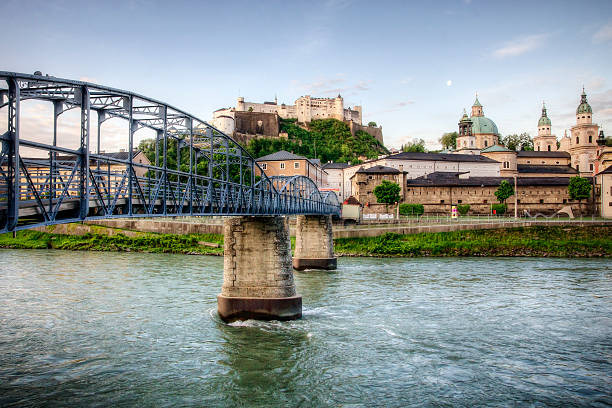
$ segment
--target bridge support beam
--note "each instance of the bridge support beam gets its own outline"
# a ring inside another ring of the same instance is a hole
[[[286,217],[254,217],[244,216],[228,218],[224,221],[224,280],[221,293],[218,297],[218,312],[221,319],[227,322],[249,319],[268,320],[290,320],[302,317],[302,297],[296,294],[291,265],[291,253],[288,224]]]
[[[295,251],[293,261],[293,266],[295,270],[316,269],[332,270],[337,268],[337,259],[334,255],[332,227],[332,219],[331,215],[327,216],[311,215],[297,215]]]

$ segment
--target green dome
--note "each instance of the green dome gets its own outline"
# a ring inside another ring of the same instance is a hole
[[[576,111],[576,114],[587,113],[592,113],[592,109],[590,105],[589,105],[587,101],[586,94],[583,88],[583,92],[581,96],[581,102]]]
[[[551,126],[551,121],[547,116],[547,112],[545,107],[543,105],[542,111],[542,115],[540,119],[539,118],[538,126]]]
[[[472,135],[481,134],[499,134],[496,124],[490,119],[486,117],[482,116],[471,116],[472,126]]]

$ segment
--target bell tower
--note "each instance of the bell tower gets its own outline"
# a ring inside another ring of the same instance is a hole
[[[475,116],[477,117],[484,116],[483,109],[483,108],[478,99],[478,95],[476,93],[476,98],[472,108],[471,116]]]

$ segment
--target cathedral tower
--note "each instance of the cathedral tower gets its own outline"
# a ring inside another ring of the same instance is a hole
[[[581,99],[576,111],[576,125],[571,128],[570,146],[569,151],[571,158],[572,166],[578,170],[581,176],[592,176],[595,169],[595,165],[597,148],[597,139],[599,131],[599,126],[592,123],[592,109],[587,100],[586,92],[583,87]]]
[[[538,122],[538,136],[533,138],[534,150],[539,151],[557,151],[557,140],[556,136],[551,134],[551,121],[548,117],[546,108],[544,104],[543,104],[541,117]]]

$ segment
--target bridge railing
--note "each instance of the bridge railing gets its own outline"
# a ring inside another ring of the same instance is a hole
[[[266,215],[307,213],[339,215],[340,207],[337,198],[319,192],[314,183],[297,178],[282,181],[269,179],[248,152],[229,137],[204,121],[162,102],[130,92],[78,81],[0,71],[0,112],[7,112],[7,131],[0,134],[0,232],[10,231],[42,225],[104,217],[174,216],[187,215]],[[25,99],[50,103],[54,111],[50,115],[52,139],[43,141],[39,135],[24,132],[21,104]],[[110,119],[123,119],[126,123],[126,135],[121,139],[127,150],[110,155],[101,150],[106,135],[103,124]],[[68,111],[79,114],[79,132],[70,139],[58,129],[58,119]],[[144,161],[135,151],[135,133],[146,128],[155,135],[148,142],[148,158]],[[90,128],[93,117],[98,120],[95,135]]]

